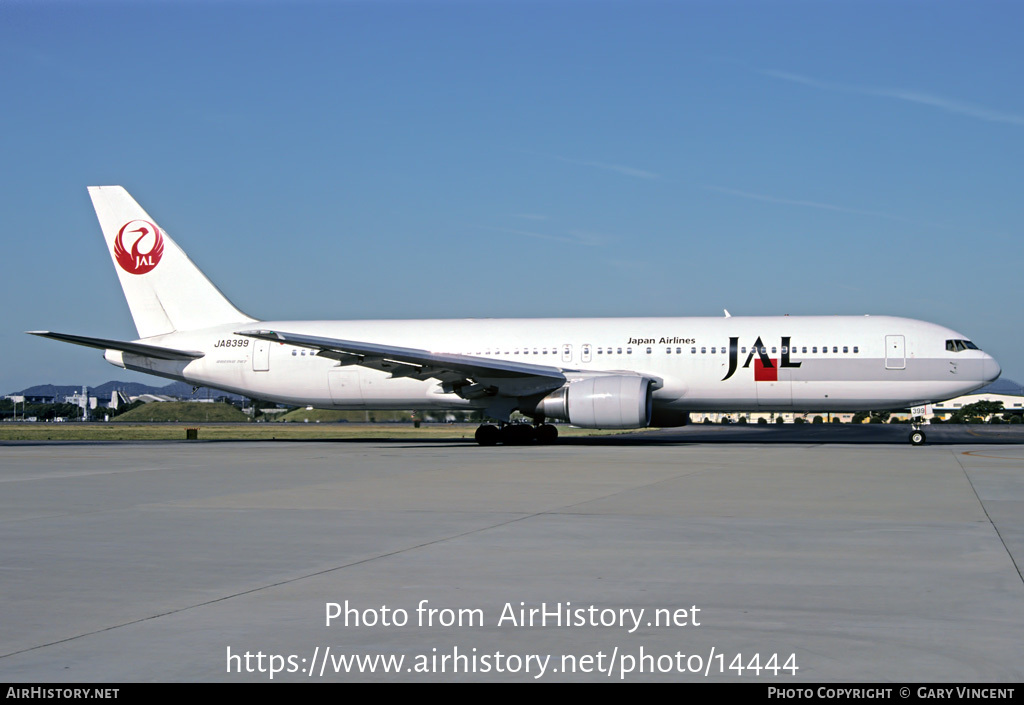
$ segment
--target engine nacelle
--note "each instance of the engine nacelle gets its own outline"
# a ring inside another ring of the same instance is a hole
[[[624,429],[645,427],[650,424],[653,404],[651,379],[635,376],[617,376],[609,375],[592,377],[571,383],[555,391],[540,401],[536,408],[536,412],[546,417],[567,420],[573,425],[586,428]]]

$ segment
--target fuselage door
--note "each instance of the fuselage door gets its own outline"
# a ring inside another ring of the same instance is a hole
[[[269,371],[269,354],[271,342],[264,340],[256,340],[252,355],[252,363],[254,371]]]
[[[771,359],[775,369],[769,368],[760,370],[761,379],[757,379],[759,372],[755,370],[755,385],[758,401],[758,406],[765,409],[791,408],[793,404],[791,370],[787,368],[778,369],[779,359]],[[762,363],[756,359],[754,364],[758,366]]]
[[[885,362],[885,369],[905,369],[906,365],[905,350],[905,339],[903,335],[886,335],[885,340],[886,353]]]
[[[591,362],[592,356],[592,346],[589,344],[583,344],[581,347],[581,362],[587,363]]]
[[[344,367],[342,368],[331,368],[328,372],[328,383],[332,402],[336,405],[342,407],[364,407],[365,403],[361,387],[360,370]]]
[[[572,361],[572,344],[562,344],[562,361],[567,363]]]

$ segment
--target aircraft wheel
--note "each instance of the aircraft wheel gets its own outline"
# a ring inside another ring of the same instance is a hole
[[[912,445],[919,446],[924,444],[926,440],[926,437],[924,432],[920,430],[915,430],[910,433],[910,437],[909,439]]]
[[[485,424],[478,427],[475,433],[475,439],[479,445],[488,446],[492,446],[497,444],[501,438],[501,433],[498,427],[490,424]]]
[[[533,426],[529,424],[517,423],[504,425],[500,431],[502,443],[506,445],[525,445],[529,444],[535,440],[535,432]]]
[[[542,424],[536,428],[537,442],[541,444],[551,444],[556,442],[558,437],[558,432],[557,427],[551,424]]]

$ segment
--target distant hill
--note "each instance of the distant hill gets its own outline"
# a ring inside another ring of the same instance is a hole
[[[163,402],[146,404],[112,418],[111,422],[168,422],[201,423],[248,422],[249,418],[235,407],[222,402],[209,403],[191,402]]]
[[[89,394],[100,399],[109,399],[112,392],[118,390],[129,396],[137,396],[143,394],[153,394],[170,396],[185,399],[205,399],[225,396],[236,400],[243,399],[240,395],[202,386],[193,396],[191,385],[181,382],[173,382],[164,386],[156,386],[138,382],[109,381],[101,385],[88,387]],[[10,394],[29,396],[54,396],[62,400],[64,396],[69,396],[81,391],[81,385],[60,385],[45,384],[33,386]]]
[[[273,419],[280,422],[311,423],[365,422],[369,421],[383,423],[401,422],[412,423],[411,412],[390,410],[379,411],[363,410],[340,410],[308,409],[302,407],[279,415]]]

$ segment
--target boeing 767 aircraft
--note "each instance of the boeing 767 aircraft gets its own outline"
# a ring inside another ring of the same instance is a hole
[[[961,334],[929,322],[884,316],[620,318],[431,320],[263,321],[239,312],[121,186],[89,187],[94,207],[140,338],[126,341],[42,331],[33,334],[104,350],[105,359],[116,366],[280,403],[332,409],[425,409],[478,410],[498,423],[481,425],[475,434],[479,444],[553,442],[558,432],[548,419],[563,420],[580,427],[618,429],[684,425],[690,411],[769,411],[820,412],[907,408],[964,395],[996,379],[1001,371],[997,362]],[[514,410],[533,420],[533,425],[509,423]],[[916,425],[909,440],[916,445],[925,442],[924,432]]]

